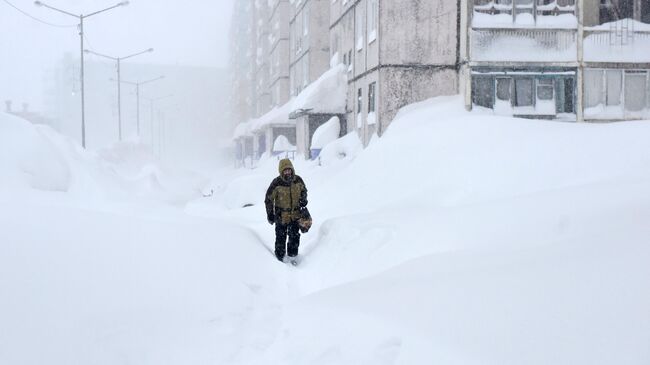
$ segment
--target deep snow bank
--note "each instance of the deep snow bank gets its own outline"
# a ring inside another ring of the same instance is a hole
[[[36,126],[20,118],[0,112],[0,180],[3,184],[2,194],[12,194],[22,190],[36,190],[65,192],[68,196],[87,201],[95,201],[103,199],[122,199],[128,197],[142,197],[173,201],[184,200],[199,196],[201,186],[206,183],[202,178],[185,171],[175,171],[161,165],[157,158],[150,153],[148,146],[132,142],[116,143],[112,147],[94,152],[83,150],[75,141],[59,134],[47,126]]]
[[[0,112],[0,183],[7,189],[25,187],[53,191],[67,191],[71,180],[71,173],[63,155],[51,140],[39,132],[38,128],[19,118],[5,113]]]
[[[404,108],[381,139],[376,139],[364,150],[345,156],[337,152],[347,141],[335,141],[327,163],[295,160],[297,173],[305,179],[315,225],[302,241],[303,260],[291,284],[297,299],[288,301],[283,310],[291,320],[283,323],[276,340],[249,363],[316,364],[577,364],[646,364],[650,359],[647,344],[650,340],[650,265],[650,232],[646,221],[650,220],[650,121],[605,124],[576,124],[500,117],[482,112],[465,113],[459,97],[441,97]],[[191,205],[189,211],[225,215],[250,226],[272,247],[273,229],[266,223],[262,200],[267,185],[277,173],[277,160],[264,160],[256,170],[242,170],[225,174],[213,199]],[[244,200],[256,206],[242,208]]]

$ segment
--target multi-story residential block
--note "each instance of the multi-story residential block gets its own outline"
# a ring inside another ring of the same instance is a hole
[[[468,49],[464,50],[468,67],[464,71],[465,80],[468,84],[466,90],[471,96],[472,105],[494,109],[498,113],[527,117],[555,118],[559,116],[569,118],[576,112],[576,85],[578,74],[578,21],[575,0],[559,0],[550,2],[546,0],[488,0],[470,0],[466,33]]]
[[[647,114],[648,66],[650,58],[649,26],[638,21],[644,18],[642,9],[647,7],[642,0],[628,0],[612,3],[593,0],[581,0],[576,4],[575,0],[470,0],[462,7],[465,33],[461,36],[461,55],[465,64],[462,72],[467,106],[489,108],[500,114],[539,118],[577,120],[616,120],[640,118]]]
[[[289,27],[290,5],[288,0],[258,0],[260,3],[258,7],[259,18],[258,25],[267,29],[266,35],[263,39],[266,47],[258,47],[258,56],[264,58],[257,63],[267,64],[268,83],[265,83],[266,91],[268,95],[268,107],[260,111],[255,119],[251,120],[249,129],[254,138],[255,158],[259,158],[265,153],[271,155],[274,143],[279,136],[284,136],[289,143],[295,145],[295,124],[278,111],[286,105],[290,98],[289,81],[289,66],[290,62],[289,53]]]
[[[269,58],[271,33],[269,21],[270,8],[267,0],[255,0],[255,67],[256,91],[256,104],[255,117],[258,117],[268,112],[272,107],[272,100],[270,87],[271,67]]]
[[[585,12],[582,21],[584,28],[583,54],[584,82],[583,104],[584,108],[583,119],[587,121],[601,121],[643,119],[650,118],[650,0],[630,0],[608,1],[583,0]]]
[[[254,76],[256,72],[255,66],[252,59],[255,54],[255,41],[253,33],[256,29],[252,26],[254,23],[254,0],[241,0],[234,3],[233,18],[238,20],[231,23],[230,36],[230,59],[229,63],[231,88],[230,99],[231,108],[230,113],[235,120],[247,120],[253,116],[253,111],[251,106],[256,96],[254,89]]]
[[[347,65],[349,86],[348,95],[348,131],[357,130],[366,145],[374,133],[381,135],[400,108],[405,105],[439,95],[458,93],[458,31],[457,2],[452,0],[424,1],[400,0],[332,0],[330,14],[330,50],[332,57]]]
[[[462,92],[467,108],[485,108],[495,113],[532,118],[590,121],[630,120],[650,117],[650,0],[357,0],[267,0],[269,15],[269,84],[272,110],[251,121],[245,130],[258,135],[258,143],[271,153],[273,142],[284,133],[301,154],[309,158],[311,138],[315,129],[333,116],[340,117],[342,133],[357,131],[366,145],[374,135],[382,135],[401,106],[435,96]]]
[[[256,25],[255,0],[239,0],[234,3],[230,34],[230,63],[229,61],[231,91],[230,96],[230,117],[236,121],[246,121],[256,115],[257,95],[255,78],[257,69],[254,61],[256,57]],[[241,161],[244,156],[249,156],[253,154],[253,142],[252,137],[246,137],[242,136],[237,141],[236,160]]]
[[[292,0],[290,10],[290,86],[291,96],[296,96],[308,85],[320,77],[330,67],[329,36],[329,22],[330,0]]]
[[[296,121],[296,149],[298,154],[307,158],[311,158],[311,142],[316,129],[335,116],[345,123],[345,90],[337,89],[338,75],[334,72],[324,75],[330,67],[330,44],[329,33],[331,0],[291,0],[290,36],[290,79],[291,97],[297,98],[291,109],[289,118]],[[313,95],[321,92],[323,100],[319,102],[305,94]],[[336,103],[331,100],[337,98],[344,101]],[[342,93],[339,95],[328,95],[328,93]]]

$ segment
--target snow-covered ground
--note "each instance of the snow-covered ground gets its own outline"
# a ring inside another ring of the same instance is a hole
[[[650,122],[583,124],[525,120],[464,112],[459,97],[442,97],[404,108],[385,134],[363,149],[354,133],[324,147],[320,161],[295,161],[296,168],[307,184],[314,227],[302,237],[301,264],[296,268],[277,262],[270,253],[274,231],[266,221],[262,195],[277,172],[277,160],[264,160],[256,170],[220,169],[209,182],[186,172],[163,167],[139,145],[123,144],[91,155],[46,128],[37,128],[0,113],[0,325],[0,364],[646,364],[650,363],[650,144]]]

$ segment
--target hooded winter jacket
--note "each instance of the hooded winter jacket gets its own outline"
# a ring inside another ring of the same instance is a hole
[[[307,190],[304,182],[300,176],[295,175],[294,167],[289,159],[284,159],[280,161],[278,170],[280,175],[273,180],[266,192],[265,201],[266,210],[268,219],[284,225],[297,221],[300,217],[300,208],[307,206]],[[291,177],[285,180],[282,176],[282,172],[288,168],[292,169],[292,173]]]

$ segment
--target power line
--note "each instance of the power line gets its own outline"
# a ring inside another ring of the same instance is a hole
[[[24,15],[32,19],[49,26],[63,28],[68,28],[77,26],[76,24],[72,25],[62,25],[50,23],[37,18],[26,12],[22,10],[7,0],[1,0],[10,6]]]
[[[92,51],[95,51],[93,46],[92,45],[92,44],[85,33],[84,31],[83,37],[85,40],[87,44],[87,48]]]

